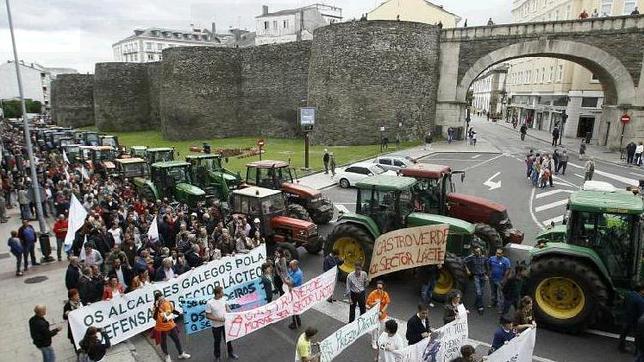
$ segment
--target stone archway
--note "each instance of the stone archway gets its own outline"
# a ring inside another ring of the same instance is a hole
[[[467,91],[473,82],[483,71],[496,64],[517,58],[534,57],[546,57],[557,58],[572,61],[585,67],[597,75],[604,90],[606,104],[613,105],[629,105],[635,103],[636,91],[634,82],[631,75],[621,61],[605,51],[590,45],[572,41],[542,39],[533,41],[516,43],[496,50],[480,58],[470,66],[458,83],[456,91],[456,102],[465,102]]]

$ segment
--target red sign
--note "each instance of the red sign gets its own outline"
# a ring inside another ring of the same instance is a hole
[[[260,148],[263,148],[264,144],[265,146],[265,141],[262,139],[258,139],[256,144],[258,144],[256,145]]]
[[[623,124],[627,124],[631,121],[631,117],[627,114],[623,114],[621,117],[621,121]]]

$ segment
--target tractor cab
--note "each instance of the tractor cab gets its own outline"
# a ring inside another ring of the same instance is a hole
[[[414,186],[415,204],[415,210],[431,213],[444,215],[447,214],[447,196],[455,191],[455,186],[451,176],[453,172],[449,166],[432,164],[418,163],[400,170],[400,175],[414,178],[419,182]],[[462,177],[465,173],[461,173]]]
[[[246,184],[256,186],[268,188],[276,190],[280,190],[283,183],[293,183],[294,178],[289,164],[283,161],[263,160],[265,161],[258,161],[247,164]]]
[[[191,171],[194,182],[205,191],[209,194],[215,195],[219,199],[223,201],[227,200],[231,190],[237,189],[240,185],[241,181],[241,176],[226,169],[222,166],[222,156],[218,154],[191,154],[186,157],[186,162],[191,163]]]
[[[604,265],[614,285],[621,288],[632,288],[635,282],[641,280],[642,246],[642,221],[641,217],[644,210],[642,199],[628,191],[617,190],[610,192],[584,190],[572,194],[569,199],[567,215],[566,230],[567,237],[565,242],[571,246],[592,250],[597,255]]]
[[[154,197],[158,199],[161,198],[173,198],[179,202],[183,202],[191,206],[196,206],[198,202],[202,202],[206,200],[206,195],[203,190],[193,185],[192,179],[190,173],[190,163],[179,161],[169,161],[167,162],[158,162],[151,165],[151,179],[155,190]]]
[[[118,159],[114,160],[116,168],[116,173],[120,179],[139,177],[145,178],[149,176],[150,172],[150,167],[144,159],[138,158],[127,158],[125,159]]]
[[[59,147],[62,148],[66,146],[73,145],[75,145],[75,141],[73,138],[69,137],[64,137],[59,140]]]
[[[151,165],[155,163],[161,162],[165,162],[174,161],[174,148],[166,147],[162,148],[148,148],[145,155],[147,162]]]
[[[97,132],[89,131],[75,131],[73,136],[77,143],[87,146],[100,146],[98,134]]]
[[[318,234],[317,226],[313,222],[287,217],[285,198],[281,191],[252,186],[232,191],[230,200],[231,213],[244,215],[250,220],[259,219],[261,224],[261,234],[265,236],[269,248],[282,247],[288,259],[298,258],[297,246],[304,246],[308,253],[317,254],[322,248],[322,244]],[[269,256],[273,251],[269,249]]]
[[[67,145],[61,145],[62,150],[66,152],[65,153],[70,163],[75,163],[80,161],[80,146],[76,144],[71,144]]]
[[[112,147],[113,150],[117,150],[117,152],[120,148],[118,137],[113,135],[99,135],[99,142],[101,146],[107,146]]]
[[[115,160],[115,153],[110,146],[90,146],[87,148],[89,151],[89,160],[86,160],[90,169],[92,169],[106,177],[114,173],[115,169],[114,158]]]
[[[413,197],[412,188],[416,186],[416,180],[408,177],[401,177],[385,175],[381,175],[376,177],[367,178],[355,185],[357,191],[356,210],[356,214],[367,216],[375,222],[382,234],[391,231],[403,228],[406,223],[406,218],[414,211],[413,204]]]
[[[134,158],[138,158],[147,159],[147,146],[132,146],[130,147],[129,148],[129,156]]]

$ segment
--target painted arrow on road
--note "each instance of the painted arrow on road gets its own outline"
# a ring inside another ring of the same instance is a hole
[[[495,178],[501,173],[499,172],[498,172],[492,176],[482,184],[486,185],[485,186],[489,187],[489,191],[500,188],[501,186],[501,181],[495,182],[491,181]]]

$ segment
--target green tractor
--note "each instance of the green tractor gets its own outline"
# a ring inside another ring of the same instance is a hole
[[[230,195],[230,191],[236,189],[240,186],[241,180],[239,173],[236,174],[222,167],[222,156],[218,154],[193,154],[186,156],[186,162],[191,163],[191,169],[192,177],[196,185],[203,189],[209,195],[214,195],[218,200],[227,201]]]
[[[182,161],[170,161],[166,162],[160,162],[152,164],[150,168],[150,178],[134,177],[133,182],[140,196],[149,200],[156,200],[164,198],[173,199],[181,203],[185,203],[192,207],[196,207],[197,203],[206,201],[206,195],[204,191],[192,184],[190,172],[190,164]]]
[[[531,248],[512,246],[508,248],[512,258],[529,264],[529,275],[525,291],[533,297],[535,316],[538,322],[557,330],[577,332],[589,326],[608,326],[622,321],[623,294],[643,280],[643,228],[642,217],[644,206],[641,198],[628,191],[618,190],[609,191],[581,190],[570,195],[564,224],[548,229],[537,236],[537,247]]]
[[[147,156],[147,152],[148,148],[147,146],[130,146],[128,149],[128,153],[130,157],[136,158],[140,158],[145,160]]]
[[[159,148],[147,148],[145,158],[150,165],[159,162],[163,162],[174,161],[174,148],[166,147]]]
[[[413,178],[384,175],[367,178],[355,185],[357,192],[356,213],[341,213],[335,226],[325,243],[324,250],[326,255],[335,248],[344,262],[338,269],[343,277],[354,270],[356,264],[361,264],[368,268],[370,262],[375,240],[382,234],[404,228],[428,225],[448,224],[449,232],[446,257],[434,291],[434,297],[439,300],[443,299],[451,289],[461,289],[467,281],[466,269],[462,257],[469,253],[470,247],[484,243],[476,237],[474,225],[465,221],[445,216],[414,211],[413,198],[413,189],[418,182]]]

